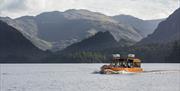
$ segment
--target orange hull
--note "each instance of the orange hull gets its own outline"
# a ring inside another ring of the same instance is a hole
[[[109,69],[112,69],[110,70],[117,71],[121,71],[134,72],[142,72],[144,70],[141,68],[122,68],[114,67]]]

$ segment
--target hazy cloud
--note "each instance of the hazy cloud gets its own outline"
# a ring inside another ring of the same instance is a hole
[[[56,10],[60,11],[64,11],[68,9],[86,9],[103,13],[107,15],[111,15],[126,14],[131,15],[144,19],[149,19],[162,18],[166,17],[171,14],[174,10],[178,8],[178,0],[0,0],[0,16],[6,16],[13,17],[13,18],[25,15],[36,15],[42,12],[48,11],[52,11]]]

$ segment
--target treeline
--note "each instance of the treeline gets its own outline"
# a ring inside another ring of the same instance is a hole
[[[180,62],[180,41],[176,41],[174,44],[172,49],[169,54],[166,58],[166,61],[176,62]]]
[[[56,54],[49,56],[51,57],[46,58],[44,62],[53,63],[99,63],[108,62],[107,57],[106,55],[97,51],[78,51],[80,52],[65,53]]]
[[[66,63],[102,63],[111,62],[111,55],[114,53],[118,53],[125,56],[126,55],[130,54],[128,53],[132,53],[136,54],[136,57],[140,58],[143,62],[158,63],[175,63],[180,62],[180,41],[177,41],[173,42],[165,44],[155,44],[141,45],[137,45],[129,47],[117,47],[101,50],[92,50],[94,51],[89,50],[83,51],[85,50],[73,51],[69,51],[68,49],[68,52],[62,51],[64,52],[59,52],[47,58],[45,62]]]

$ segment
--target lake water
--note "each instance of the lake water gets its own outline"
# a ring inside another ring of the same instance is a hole
[[[116,74],[108,75],[95,73],[93,72],[99,71],[99,68],[104,64],[0,64],[0,91],[180,91],[180,64],[142,64],[142,68],[146,71],[142,73],[120,74]]]

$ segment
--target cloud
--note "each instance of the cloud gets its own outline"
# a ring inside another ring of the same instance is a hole
[[[174,10],[178,8],[178,0],[0,0],[0,16],[8,16],[13,18],[18,17],[25,15],[36,15],[42,12],[48,11],[52,11],[56,10],[60,11],[64,11],[68,9],[87,9],[93,11],[104,13],[104,14],[112,16],[112,15],[125,14],[131,15],[144,19],[149,19],[164,18],[171,14]]]

